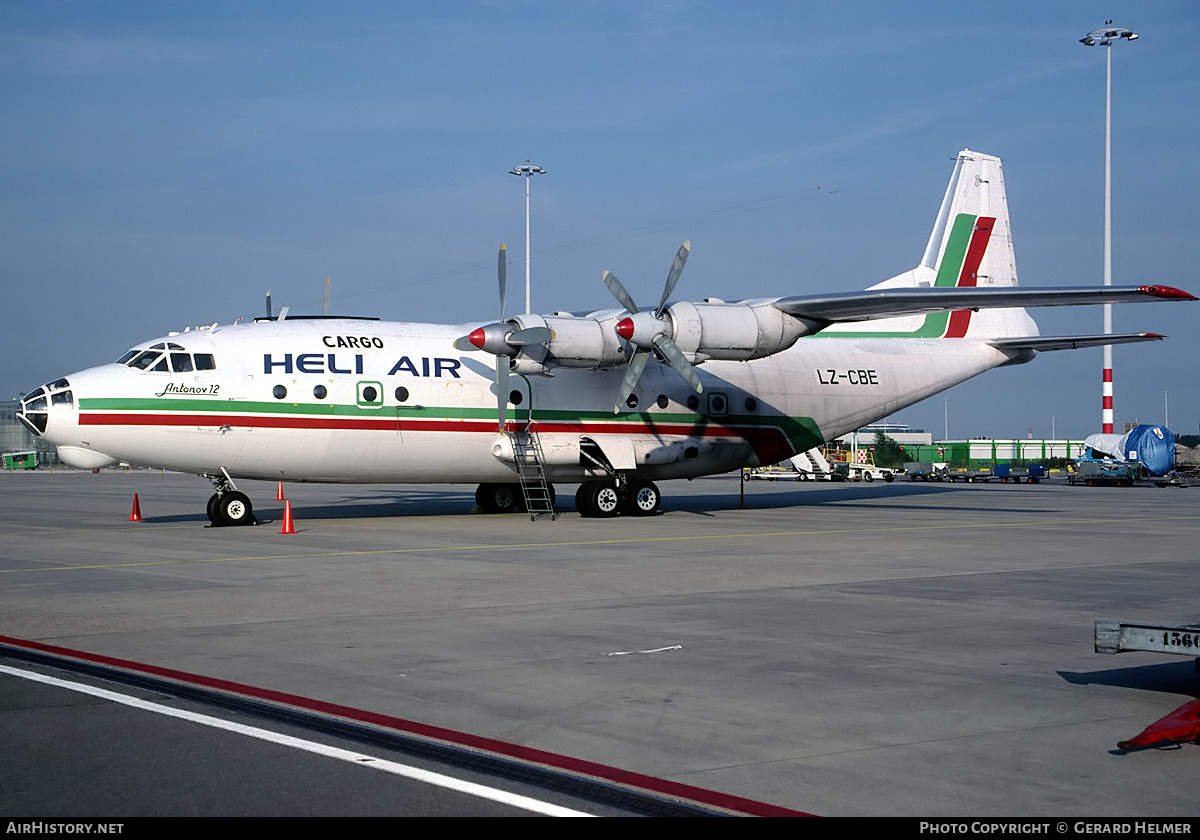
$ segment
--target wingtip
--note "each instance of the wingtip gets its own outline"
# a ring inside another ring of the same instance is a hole
[[[1185,300],[1196,300],[1200,299],[1193,295],[1183,290],[1169,286],[1157,285],[1145,285],[1138,288],[1138,292],[1162,299]]]

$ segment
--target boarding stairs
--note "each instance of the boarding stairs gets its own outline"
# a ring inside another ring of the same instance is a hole
[[[549,484],[546,478],[543,452],[535,425],[531,420],[525,427],[506,432],[512,444],[518,476],[526,509],[532,521],[544,514],[549,514],[552,520],[557,518]]]
[[[791,459],[792,464],[799,473],[809,473],[816,479],[827,478],[832,474],[832,468],[822,453],[820,448],[816,447],[795,456]]]

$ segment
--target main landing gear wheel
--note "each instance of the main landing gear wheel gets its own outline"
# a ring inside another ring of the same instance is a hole
[[[615,485],[607,482],[588,482],[581,485],[576,494],[576,506],[581,516],[592,518],[606,518],[615,516],[620,512],[621,502],[620,496]]]
[[[507,513],[518,507],[522,502],[522,496],[519,486],[515,484],[500,484],[484,483],[477,488],[475,496],[477,504],[487,513]]]
[[[218,507],[220,496],[214,493],[207,502],[207,515],[210,521],[214,525],[221,525]]]
[[[246,495],[237,491],[231,491],[218,496],[215,507],[219,521],[223,525],[249,525],[255,522],[252,509],[252,504]]]
[[[623,501],[620,512],[635,516],[650,516],[656,514],[659,510],[661,502],[661,494],[655,484],[651,482],[639,482],[630,487]]]

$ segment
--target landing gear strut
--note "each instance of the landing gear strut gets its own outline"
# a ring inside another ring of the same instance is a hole
[[[258,521],[253,513],[252,504],[248,496],[236,490],[230,479],[225,474],[217,476],[208,476],[216,491],[207,502],[206,512],[210,521],[214,526],[257,525]]]

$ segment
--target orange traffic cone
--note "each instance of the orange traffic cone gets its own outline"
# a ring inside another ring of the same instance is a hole
[[[284,500],[285,498],[283,492],[282,486],[282,482],[278,481],[276,500]]]
[[[285,507],[283,524],[281,529],[280,534],[296,534],[290,504],[290,500],[285,500]]]
[[[138,494],[135,492],[131,514],[128,521],[142,521],[143,518],[140,509]]]

